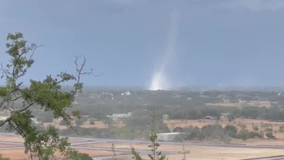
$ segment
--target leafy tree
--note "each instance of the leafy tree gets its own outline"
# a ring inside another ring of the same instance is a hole
[[[251,131],[250,133],[249,131],[248,138],[262,138],[261,134],[257,132],[253,131]]]
[[[225,134],[231,137],[235,138],[237,134],[238,130],[234,125],[228,125],[224,127],[224,130]]]
[[[6,47],[8,48],[6,52],[10,58],[9,63],[1,66],[0,71],[2,71],[2,76],[0,77],[6,79],[6,85],[1,87],[0,88],[0,110],[10,110],[12,115],[0,123],[0,127],[6,124],[8,125],[10,130],[13,130],[24,138],[25,153],[29,154],[31,158],[48,159],[58,150],[63,156],[68,157],[74,155],[75,151],[68,146],[71,145],[67,142],[67,138],[59,138],[57,130],[53,127],[49,127],[45,130],[39,130],[33,124],[31,119],[35,116],[30,108],[35,107],[42,110],[51,112],[53,114],[53,118],[62,118],[69,122],[71,121],[73,117],[79,117],[79,111],[75,111],[71,113],[67,111],[71,107],[77,93],[81,92],[83,85],[80,81],[82,75],[87,74],[91,74],[91,72],[83,72],[86,61],[85,57],[82,64],[80,66],[79,61],[80,57],[76,57],[75,61],[76,69],[76,76],[65,72],[62,72],[55,77],[49,75],[42,81],[30,79],[30,86],[24,86],[20,79],[26,75],[27,71],[31,68],[34,63],[33,55],[38,47],[36,44],[27,45],[27,41],[23,37],[23,33],[16,33],[14,34],[8,34]],[[70,81],[74,81],[74,86],[72,91],[63,90],[61,85],[65,82],[69,82]],[[22,106],[16,108],[13,105],[16,100],[22,100]]]
[[[249,131],[245,129],[241,129],[243,130],[240,130],[237,136],[239,138],[245,141],[247,140]]]

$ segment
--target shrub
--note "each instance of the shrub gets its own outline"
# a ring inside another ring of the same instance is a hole
[[[275,139],[276,138],[273,134],[272,132],[268,132],[270,133],[266,133],[267,138],[271,139]]]
[[[249,131],[245,129],[241,130],[240,131],[237,135],[237,138],[244,140],[244,141],[247,140]]]
[[[284,125],[281,125],[279,128],[279,132],[282,132],[280,133],[284,132]]]
[[[95,120],[94,119],[90,119],[90,125],[95,125]]]
[[[262,138],[262,137],[258,132],[252,131],[250,133],[249,131],[248,138]]]
[[[272,128],[267,128],[266,127],[265,132],[270,132],[268,133],[273,132]]]
[[[88,155],[89,154],[81,153],[77,153],[76,158],[82,160],[93,160],[93,158]]]
[[[253,124],[253,129],[254,131],[258,131],[259,130],[258,126],[254,125]]]
[[[237,134],[238,130],[234,125],[228,125],[226,126],[225,126],[224,130],[225,134],[231,137],[235,138]]]
[[[198,140],[202,141],[205,140],[206,136],[202,133],[201,132],[198,136]]]

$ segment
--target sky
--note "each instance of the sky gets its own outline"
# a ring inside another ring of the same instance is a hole
[[[148,89],[151,84],[156,73],[163,68],[163,76],[172,88],[199,86],[226,87],[234,86],[241,87],[255,87],[284,86],[284,4],[284,0],[86,0],[82,1],[76,0],[47,0],[43,1],[33,0],[0,0],[0,62],[5,64],[10,60],[5,51],[6,37],[8,33],[22,32],[28,42],[45,46],[37,49],[34,57],[35,63],[26,76],[22,80],[27,84],[29,79],[42,80],[48,74],[55,75],[63,70],[74,74],[74,55],[84,55],[87,59],[86,69],[92,68],[96,69],[94,73],[102,75],[97,77],[89,76],[83,78],[84,85],[91,86],[141,87]],[[1,79],[0,84],[4,84],[5,80]],[[174,31],[170,31],[174,22]],[[173,16],[178,19],[173,21]],[[172,15],[178,12],[178,16]]]

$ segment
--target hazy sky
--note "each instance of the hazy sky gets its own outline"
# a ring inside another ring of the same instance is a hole
[[[29,78],[38,79],[43,79],[47,73],[54,75],[62,71],[72,72],[74,68],[73,61],[75,55],[85,55],[88,60],[88,66],[97,69],[96,73],[104,75],[97,77],[87,77],[83,79],[86,85],[97,86],[149,86],[154,71],[161,65],[168,46],[169,27],[171,22],[171,14],[175,11],[179,12],[178,34],[175,40],[175,50],[167,65],[165,73],[170,80],[173,87],[186,86],[198,86],[202,85],[211,86],[284,86],[284,0],[79,0],[0,0],[0,62],[6,63],[8,61],[5,51],[6,35],[10,32],[22,31],[29,42],[33,42],[46,46],[37,50],[35,57],[36,62],[24,81],[27,82]],[[0,80],[1,85],[5,82]]]

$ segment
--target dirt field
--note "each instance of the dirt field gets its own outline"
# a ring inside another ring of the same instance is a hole
[[[201,146],[185,146],[185,149],[190,151],[190,154],[188,155],[188,159],[195,160],[217,160],[223,159],[234,160],[247,158],[260,157],[279,155],[283,155],[283,150],[277,149],[261,149],[239,148],[233,148]],[[28,158],[23,149],[1,150],[1,148],[12,147],[14,144],[0,144],[0,152],[4,157],[9,157],[16,160],[19,159]],[[164,152],[169,151],[173,151],[179,153],[178,155],[174,155],[168,156],[170,160],[176,160],[181,159],[182,155],[182,146],[172,145],[163,145],[159,149]],[[137,150],[149,150],[148,145],[146,144],[134,144],[120,143],[116,143],[115,146],[116,149],[126,149],[130,151],[130,147],[133,147]],[[80,149],[79,148],[78,152],[86,153],[93,157],[98,156],[111,156],[113,152],[105,151],[96,151]],[[252,141],[246,141],[255,145],[263,143],[264,144],[284,145],[284,141],[273,141],[269,140],[259,141]],[[80,145],[82,146],[95,148],[95,147],[111,149],[111,143],[102,143],[100,144],[92,144]],[[20,142],[23,140],[19,137],[14,137],[4,135],[6,136],[0,136],[0,141]],[[115,154],[119,155],[122,154],[118,152]]]
[[[215,124],[217,123],[223,126],[224,127],[229,124],[233,124],[233,125],[237,126],[241,124],[245,124],[246,125],[246,129],[250,130],[254,130],[252,128],[253,124],[254,126],[258,126],[258,128],[264,130],[264,129],[265,128],[261,127],[261,124],[265,125],[264,124],[270,125],[273,127],[274,135],[279,139],[284,139],[284,132],[279,132],[279,127],[282,125],[284,125],[284,122],[272,122],[263,120],[247,119],[236,119],[232,122],[230,122],[227,120],[219,120],[221,121],[213,120],[202,119],[198,120],[189,120],[185,121],[177,120],[167,120],[163,122],[166,123],[169,129],[172,130],[177,127],[183,127],[181,128],[192,126],[196,126],[200,128],[201,128],[206,125],[211,124]]]
[[[187,155],[188,159],[195,160],[220,160],[222,159],[235,160],[248,158],[261,157],[280,155],[283,155],[283,150],[269,149],[259,149],[237,148],[232,148],[216,147],[212,147],[190,146],[185,146],[185,150],[190,151],[190,155]],[[182,158],[182,146],[170,145],[162,145],[160,148],[161,151],[175,151],[180,153],[178,155],[174,155],[168,156],[170,160],[177,160]],[[134,144],[132,145],[131,146],[133,147],[137,150],[149,150],[148,146],[144,144]],[[85,146],[94,147],[104,147],[108,148],[112,145],[110,143],[106,143],[104,144],[96,144],[93,145],[91,144]],[[116,149],[117,148],[130,149],[130,148],[130,144],[115,144]]]

